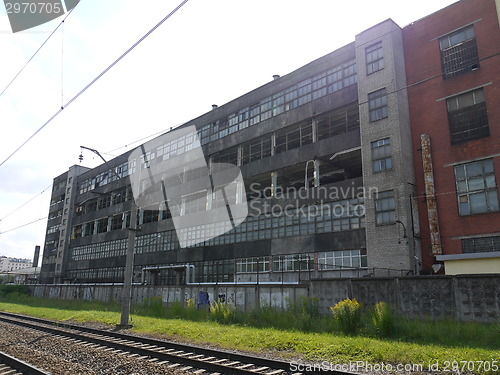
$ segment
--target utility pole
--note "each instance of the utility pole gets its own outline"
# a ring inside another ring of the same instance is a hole
[[[117,329],[128,329],[132,327],[130,323],[130,312],[132,293],[133,269],[134,262],[135,244],[136,232],[141,230],[137,228],[137,213],[138,209],[134,199],[132,199],[131,207],[130,224],[128,235],[127,246],[126,261],[124,275],[124,281],[122,291],[121,315],[120,324],[115,325]],[[97,150],[80,145],[81,149],[86,149],[98,155],[116,176],[118,180],[123,180],[123,178],[117,174],[114,168],[111,167],[101,154]],[[84,156],[80,153],[80,160],[81,162]]]
[[[132,200],[130,220],[130,226],[128,235],[126,261],[124,276],[124,282],[122,290],[122,294],[121,317],[120,324],[116,325],[116,329],[128,329],[132,327],[129,320],[132,294],[133,268],[134,260],[134,252],[136,233],[139,229],[137,227],[137,207],[134,200]]]

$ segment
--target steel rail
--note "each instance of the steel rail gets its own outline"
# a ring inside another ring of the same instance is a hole
[[[8,354],[4,352],[0,351],[0,363],[7,367],[12,371],[16,371],[15,374],[34,375],[50,375],[49,373],[42,370],[30,364]],[[12,372],[2,366],[0,369],[2,374],[7,373],[11,374]]]
[[[247,375],[251,374],[274,375],[291,373],[291,366],[289,362],[206,348],[199,346],[189,345],[155,339],[136,336],[114,331],[108,331],[38,318],[4,312],[0,312],[0,321],[19,325],[53,334],[84,341],[143,356],[180,364],[223,374]],[[355,373],[325,369],[316,369],[312,366],[312,370],[299,372],[305,375],[313,374],[332,375],[351,375]]]

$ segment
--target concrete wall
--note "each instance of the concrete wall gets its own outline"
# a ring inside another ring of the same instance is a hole
[[[133,287],[133,302],[137,303],[149,297],[161,297],[165,303],[180,301],[184,302],[191,298],[198,304],[198,293],[203,290],[209,294],[210,301],[215,301],[222,297],[229,303],[234,304],[243,311],[248,311],[258,305],[285,308],[292,302],[298,301],[302,297],[318,298],[321,312],[329,314],[329,307],[346,298],[355,298],[367,307],[381,301],[389,302],[399,312],[408,317],[426,317],[434,319],[454,318],[465,321],[498,322],[500,318],[500,275],[463,275],[461,276],[434,276],[379,278],[366,278],[315,280],[301,285],[274,284],[270,285],[191,285],[163,287],[137,286]],[[121,285],[95,285],[91,284],[75,285],[61,285],[32,285],[34,296],[63,299],[77,299],[96,300],[108,302],[121,300]]]

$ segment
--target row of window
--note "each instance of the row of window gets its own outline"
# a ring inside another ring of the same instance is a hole
[[[136,161],[132,160],[115,167],[111,170],[105,171],[101,173],[94,177],[85,180],[80,183],[78,190],[80,194],[90,191],[100,186],[103,186],[108,184],[119,179],[135,173],[136,165]]]
[[[364,204],[362,199],[350,199],[322,204],[317,210],[301,209],[294,209],[286,211],[280,216],[274,217],[270,215],[250,216],[242,223],[233,229],[230,222],[222,222],[197,226],[180,230],[179,234],[187,246],[213,246],[217,245],[295,236],[319,233],[333,232],[365,228]],[[141,242],[137,242],[137,252],[153,252],[178,248],[177,239],[173,230],[148,236]],[[162,243],[168,241],[166,245]]]
[[[123,282],[124,278],[124,267],[109,267],[105,268],[95,268],[80,270],[69,270],[66,276],[76,282],[83,282],[87,281],[98,282]]]
[[[296,148],[344,133],[359,129],[359,107],[356,105],[346,108],[342,108],[320,116],[312,120],[284,128],[276,132],[244,143],[226,150],[216,153],[212,155],[212,173],[222,168],[221,163],[227,163],[237,165],[244,165],[289,150]]]
[[[352,60],[324,72],[302,81],[297,84],[230,115],[227,119],[219,120],[211,124],[204,125],[201,129],[200,137],[202,146],[203,145],[216,140],[265,120],[332,93],[357,83],[357,77],[356,62]]]
[[[302,254],[280,255],[265,257],[242,258],[229,260],[193,262],[196,282],[234,281],[235,274],[273,272],[322,271],[367,268],[367,257],[365,249],[343,250]],[[124,275],[124,267],[105,267],[80,270],[68,270],[67,277],[75,281],[86,282],[122,282]],[[156,276],[156,284],[175,284],[185,282],[185,277],[172,270],[161,270]]]
[[[80,204],[76,206],[75,210],[76,216],[79,216],[115,205],[128,201],[133,199],[132,190],[130,186],[126,186],[118,189],[94,199],[91,199]]]
[[[69,257],[70,260],[83,260],[98,259],[126,255],[127,247],[127,239],[122,239],[118,240],[110,241],[105,242],[97,243],[70,248]]]
[[[482,237],[463,239],[461,240],[462,244],[462,249],[463,253],[489,252],[500,252],[500,236],[493,236],[489,237]]]
[[[236,273],[278,272],[303,271],[320,270],[318,271],[359,268],[367,268],[367,259],[366,250],[355,249],[357,250],[345,250],[339,251],[317,252],[317,262],[315,262],[315,253],[305,254],[277,255],[266,257],[260,257],[242,258],[236,259]]]
[[[188,246],[209,246],[283,237],[332,232],[363,228],[365,225],[363,199],[350,199],[324,204],[318,211],[314,210],[314,215],[307,214],[312,211],[296,209],[286,211],[285,215],[278,217],[272,217],[268,215],[262,215],[254,217],[249,216],[243,223],[233,229],[229,222],[214,223],[181,230],[180,234],[186,241]],[[136,254],[174,250],[180,248],[175,230],[161,232],[136,237],[135,248]],[[93,255],[99,253],[101,258],[123,255],[126,245],[125,240],[103,242],[96,245],[89,245],[74,247],[72,251],[74,260],[87,259],[92,259]],[[94,225],[98,225],[99,221],[76,226],[73,233],[74,237],[86,236],[90,226],[95,231]]]
[[[149,151],[140,158],[142,168],[147,167],[152,160],[160,157],[166,160],[216,140],[277,115],[352,85],[357,82],[356,62],[352,60],[303,81],[287,89],[233,114],[229,115],[227,119],[218,120],[213,123],[203,126],[196,132],[184,135],[158,147],[153,151]],[[79,186],[79,193],[81,194],[107,184],[117,179],[135,173],[136,161],[130,161],[82,182]]]

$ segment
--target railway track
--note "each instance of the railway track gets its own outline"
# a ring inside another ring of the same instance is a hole
[[[195,346],[136,336],[120,332],[100,330],[93,328],[42,319],[4,312],[0,312],[0,321],[44,332],[65,339],[70,343],[87,345],[117,354],[128,353],[144,360],[155,361],[169,367],[191,372],[196,374],[209,373],[213,374],[258,375],[283,375],[292,374],[290,363],[282,361]],[[311,370],[293,374],[305,374],[352,375],[352,373],[332,370],[328,371],[315,371]]]
[[[0,374],[4,374],[15,375],[19,374],[24,375],[48,375],[50,374],[33,366],[25,362],[6,353],[0,351]]]

